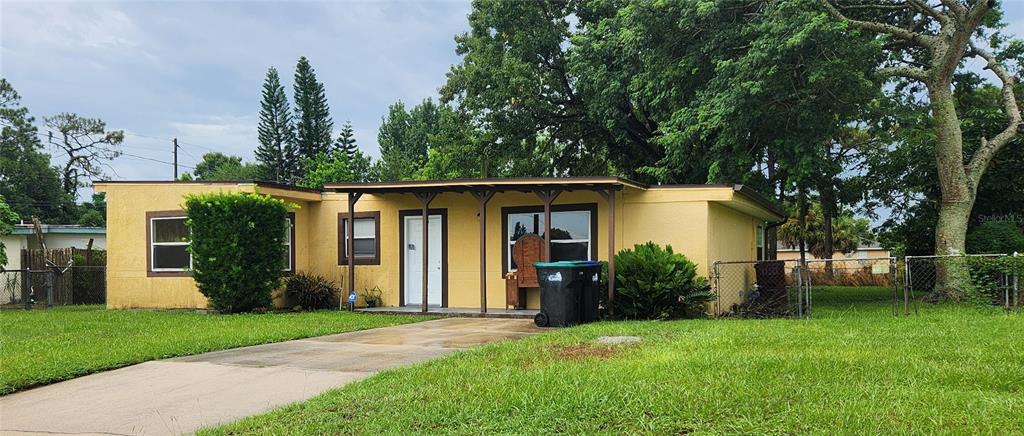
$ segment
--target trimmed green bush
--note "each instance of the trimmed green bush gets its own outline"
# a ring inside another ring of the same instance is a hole
[[[106,250],[92,250],[90,257],[90,262],[86,263],[86,256],[77,250],[73,257],[75,268],[71,269],[72,285],[72,301],[76,304],[105,304],[105,272],[103,268],[106,264]]]
[[[1011,254],[1015,252],[1024,253],[1024,234],[1015,223],[1007,221],[990,221],[982,224],[971,230],[967,236],[966,245],[967,252],[971,254]]]
[[[616,317],[627,319],[655,319],[682,318],[702,316],[706,314],[705,302],[713,300],[714,296],[706,280],[698,276],[696,265],[681,254],[675,253],[670,245],[664,248],[652,242],[635,245],[633,249],[622,250],[616,256],[616,276],[614,308]]]
[[[289,304],[298,304],[304,309],[325,309],[338,307],[341,290],[334,282],[322,276],[310,273],[300,272],[285,279],[285,296]]]
[[[223,312],[242,312],[270,306],[272,290],[278,288],[285,263],[285,240],[287,228],[287,214],[294,205],[265,195],[245,193],[212,193],[186,196],[187,224],[191,232],[192,275],[201,293],[208,298],[212,307]]]

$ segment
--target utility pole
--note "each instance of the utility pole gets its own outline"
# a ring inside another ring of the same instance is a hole
[[[175,136],[172,141],[173,145],[173,156],[174,176],[174,180],[178,180],[178,151],[179,147],[178,142]]]

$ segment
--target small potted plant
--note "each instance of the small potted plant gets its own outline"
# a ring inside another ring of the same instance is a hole
[[[374,288],[366,290],[361,294],[368,308],[373,308],[381,305],[382,301],[382,293],[381,289],[377,285]]]

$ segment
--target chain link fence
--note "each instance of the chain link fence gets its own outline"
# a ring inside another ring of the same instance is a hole
[[[810,306],[810,298],[801,282],[804,276],[797,261],[718,261],[713,264],[711,281],[716,293],[715,312],[719,315],[753,318],[791,317],[804,317]]]
[[[998,305],[1008,310],[1020,311],[1021,307],[1021,277],[1024,273],[1024,256],[1016,254],[1011,255],[999,254],[928,256],[906,256],[905,261],[905,287],[912,296],[924,296],[942,293],[960,293],[962,297],[978,303]],[[944,284],[952,289],[937,289]]]
[[[927,296],[953,292],[974,303],[997,305],[1009,310],[1020,311],[1023,297],[1024,255],[909,256],[899,259],[894,257],[825,259],[808,260],[802,264],[797,260],[757,261],[718,261],[713,264],[711,282],[716,294],[715,311],[718,315],[748,318],[766,318],[781,317],[810,318],[817,301],[825,301],[830,308],[881,308],[889,305],[893,316],[906,316],[918,313],[918,301]],[[952,289],[939,290],[943,283]]]
[[[66,305],[95,304],[104,304],[106,300],[106,281],[105,266],[69,266],[62,268],[0,270],[0,306],[29,308],[41,306],[48,307]]]

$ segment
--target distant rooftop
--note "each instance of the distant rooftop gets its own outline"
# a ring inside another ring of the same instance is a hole
[[[856,251],[877,251],[884,250],[886,249],[876,242],[873,242],[859,246]],[[800,247],[790,245],[782,242],[777,242],[777,251],[798,251]]]
[[[106,227],[95,227],[83,226],[72,224],[42,224],[40,228],[43,234],[106,234]],[[26,223],[16,224],[12,234],[19,235],[30,235],[34,234],[33,225]]]

